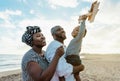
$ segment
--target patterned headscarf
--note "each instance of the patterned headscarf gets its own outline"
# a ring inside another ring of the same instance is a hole
[[[22,42],[23,42],[32,47],[33,35],[34,34],[40,32],[41,32],[41,31],[40,27],[36,26],[30,26],[26,27],[27,31],[26,30],[22,37]]]

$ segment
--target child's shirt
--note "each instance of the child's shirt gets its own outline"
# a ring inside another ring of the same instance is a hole
[[[79,27],[79,31],[77,36],[71,40],[67,48],[66,52],[66,56],[71,55],[79,55],[79,54],[81,50],[82,39],[85,32],[85,20],[81,22]]]

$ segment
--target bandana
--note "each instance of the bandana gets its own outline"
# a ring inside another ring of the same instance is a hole
[[[25,32],[22,37],[22,42],[23,42],[32,47],[33,35],[34,34],[42,31],[41,30],[38,26],[29,26],[25,28],[28,30],[26,31]]]

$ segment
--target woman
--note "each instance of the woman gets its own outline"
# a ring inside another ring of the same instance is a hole
[[[22,75],[23,81],[50,81],[54,73],[59,59],[64,53],[63,47],[62,46],[57,49],[56,52],[56,53],[50,65],[48,65],[48,63],[45,57],[44,58],[45,51],[42,50],[42,49],[46,44],[45,38],[41,32],[40,28],[37,26],[29,26],[28,25],[27,30],[23,35],[22,38],[22,42],[23,42],[32,47],[33,48],[28,51],[28,53],[27,51],[23,57],[22,62]]]

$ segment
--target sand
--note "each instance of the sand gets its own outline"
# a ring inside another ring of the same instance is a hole
[[[0,72],[0,81],[22,81],[21,78],[21,70],[19,69],[17,70],[10,71]]]
[[[91,55],[87,54],[82,55],[86,58],[82,58],[82,61],[85,66],[85,70],[84,71],[80,73],[80,78],[81,76],[82,81],[120,81],[120,53],[119,55],[117,54],[111,54],[107,55],[109,54],[104,55],[94,54]],[[0,81],[22,81],[21,78],[21,70],[16,70],[14,71],[9,71],[0,73]]]
[[[81,71],[81,75],[82,81],[120,81],[120,55],[114,55],[110,54],[112,55],[85,55],[84,54],[85,58],[83,58],[83,64],[85,65],[85,69],[82,73]]]

